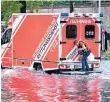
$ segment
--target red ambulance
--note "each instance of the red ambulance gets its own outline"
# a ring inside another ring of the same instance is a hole
[[[101,24],[100,18],[100,14],[98,13],[85,13],[87,14],[79,13],[41,13],[35,14],[29,13],[31,14],[13,14],[12,17],[12,34],[9,41],[5,41],[8,37],[11,34],[4,34],[4,42],[1,46],[5,45],[5,46],[2,52],[2,67],[12,68],[23,67],[29,68],[30,67],[34,68],[37,70],[49,71],[52,70],[66,69],[73,70],[81,68],[80,56],[77,53],[76,48],[73,43],[75,39],[84,41],[89,47],[91,51],[91,53],[87,60],[88,60],[89,65],[91,69],[92,68],[99,67],[101,55],[101,34],[100,27],[101,29],[100,22]]]

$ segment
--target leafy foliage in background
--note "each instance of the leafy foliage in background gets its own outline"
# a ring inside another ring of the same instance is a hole
[[[55,0],[44,0],[46,1],[40,0],[27,0],[26,3],[26,9],[31,11],[32,12],[35,10],[37,13],[38,11],[39,10],[41,6],[46,6],[44,5],[48,6],[55,2]]]
[[[3,0],[2,0],[1,5],[1,19],[2,21],[6,21],[6,25],[9,18],[10,15],[11,17],[12,13],[20,13],[20,9],[23,5],[17,0],[16,1],[14,0],[9,1]],[[34,9],[36,12],[39,12],[37,11],[41,8],[39,7],[42,6],[44,4],[43,1],[39,0],[27,0],[26,3],[26,9],[30,10],[32,13]],[[48,0],[45,2],[50,3],[51,3],[55,0]]]
[[[34,9],[36,12],[39,12],[37,11],[41,8],[39,7],[43,5],[43,2],[41,1],[29,0],[27,1],[26,2],[26,9],[31,10],[32,13]]]
[[[21,6],[22,8],[22,4],[17,1],[4,1],[2,0],[1,5],[1,20],[2,20],[7,22],[9,18],[10,15],[12,15],[12,13],[19,13],[20,11]]]

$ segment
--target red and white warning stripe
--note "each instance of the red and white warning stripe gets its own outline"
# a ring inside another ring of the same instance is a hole
[[[76,58],[77,56],[77,50],[76,52],[77,46],[74,46],[72,50],[70,51],[66,57],[67,60],[71,60]]]
[[[38,59],[40,60],[44,60],[45,57],[50,49],[51,49],[52,45],[57,37],[59,36],[59,23],[58,26],[58,27],[54,33],[54,35],[50,40],[48,44],[42,54],[40,58]],[[34,60],[38,60],[37,55],[34,59]],[[60,17],[58,17],[57,20],[58,23],[59,21]],[[32,67],[34,62],[33,60],[33,62],[30,67]],[[64,20],[68,21],[67,17],[66,20],[64,17]],[[64,27],[65,23],[61,26]]]
[[[59,29],[58,29],[55,35],[52,40],[49,44],[48,48],[45,50],[44,55],[42,55],[41,60],[44,60],[45,57],[52,46],[55,40],[58,36],[59,32]]]
[[[11,46],[12,43],[13,45],[13,39],[16,33],[20,27],[23,23],[26,17],[27,16],[21,16],[15,19],[14,20],[13,24],[12,25],[12,34],[10,42],[8,43],[1,56],[4,57],[4,56],[7,51],[9,46]]]

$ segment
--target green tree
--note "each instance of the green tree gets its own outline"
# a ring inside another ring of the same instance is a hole
[[[38,12],[38,11],[42,5],[43,6],[48,5],[49,7],[49,5],[54,3],[56,1],[54,0],[44,0],[46,1],[38,0],[29,0],[27,1],[26,2],[26,7],[29,11],[30,9],[30,12],[34,12],[32,11]]]
[[[19,1],[14,1],[16,0],[12,1],[8,1],[2,0],[1,5],[1,20],[6,21],[7,23],[8,20],[10,15],[12,15],[12,13],[19,13],[20,11],[20,9],[22,6],[21,2],[20,4]]]
[[[30,12],[33,12],[35,10],[37,12],[39,12],[37,11],[41,8],[39,7],[43,5],[43,2],[41,1],[29,0],[27,1],[26,2],[26,7],[29,11],[30,9]]]

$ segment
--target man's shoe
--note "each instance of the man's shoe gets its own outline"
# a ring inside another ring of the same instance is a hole
[[[78,71],[80,72],[84,72],[84,70],[82,69],[80,70]]]

